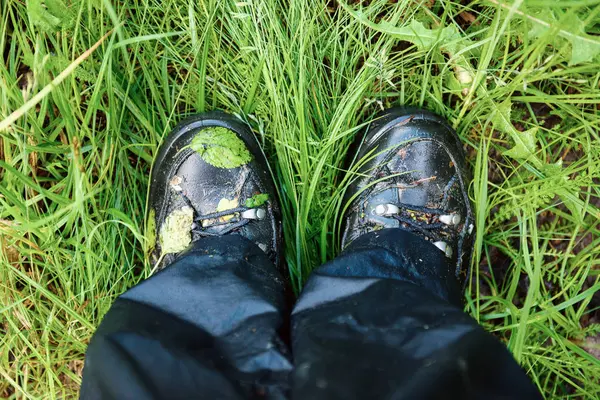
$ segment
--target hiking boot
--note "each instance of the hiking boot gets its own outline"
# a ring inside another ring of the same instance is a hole
[[[149,226],[154,222],[155,240],[151,255],[152,262],[162,268],[173,262],[177,255],[186,249],[194,242],[204,237],[238,234],[254,242],[279,268],[282,257],[281,250],[282,238],[280,209],[273,180],[266,158],[250,128],[236,117],[222,112],[211,112],[190,117],[179,124],[161,145],[153,167],[149,201],[150,205]]]
[[[448,123],[438,115],[414,108],[394,108],[385,111],[375,119],[359,142],[353,165],[357,166],[356,177],[347,190],[345,205],[352,201],[344,215],[342,247],[344,248],[359,236],[385,228],[399,228],[416,234],[432,244],[432,251],[441,251],[456,267],[456,275],[460,282],[464,282],[470,261],[474,234],[474,220],[473,207],[468,196],[470,176],[460,140]]]

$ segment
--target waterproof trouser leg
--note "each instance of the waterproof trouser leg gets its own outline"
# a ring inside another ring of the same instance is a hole
[[[283,280],[263,252],[251,242],[238,235],[202,239],[170,266],[123,294],[106,315],[88,348],[81,394],[84,399],[107,398],[125,399],[230,398],[360,399],[367,398],[420,399],[428,398],[519,399],[542,398],[502,344],[485,332],[463,311],[460,303],[461,295],[449,263],[442,252],[419,237],[396,228],[364,235],[351,244],[338,258],[316,270],[308,281],[291,316],[291,345],[293,360],[287,348],[287,307]]]
[[[81,399],[214,399],[283,398],[288,394],[289,374],[292,368],[289,354],[280,338],[279,331],[285,325],[286,311],[283,280],[266,255],[253,243],[238,235],[201,239],[167,268],[129,290],[118,298],[102,321],[87,350],[81,393]]]
[[[461,310],[462,292],[454,276],[455,272],[443,252],[416,235],[397,229],[387,229],[360,236],[336,259],[314,271],[303,290],[292,315],[293,352],[295,368],[292,381],[294,397],[300,399],[378,399],[537,399],[541,396],[504,346]]]

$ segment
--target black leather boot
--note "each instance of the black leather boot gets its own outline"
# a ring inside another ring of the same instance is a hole
[[[351,203],[345,214],[342,247],[346,246],[360,235],[386,228],[399,228],[416,234],[432,244],[432,251],[443,251],[456,267],[455,275],[463,283],[470,263],[474,233],[474,218],[473,207],[468,196],[470,176],[460,140],[448,123],[438,115],[414,108],[394,108],[385,111],[375,119],[359,142],[353,165],[358,165],[357,175],[347,191],[345,204]]]
[[[193,242],[203,237],[239,234],[257,244],[279,268],[282,258],[281,250],[282,238],[280,209],[274,184],[265,156],[250,128],[237,118],[222,112],[211,112],[190,117],[179,124],[161,145],[152,172],[150,194],[150,224],[155,221],[156,243],[152,253],[154,263],[161,259],[160,268],[169,264]]]

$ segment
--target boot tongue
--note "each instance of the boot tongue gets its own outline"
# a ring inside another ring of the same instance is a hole
[[[429,140],[421,140],[408,143],[390,157],[388,162],[379,169],[377,178],[388,176],[394,177],[383,180],[377,184],[369,195],[369,199],[365,209],[365,216],[377,225],[386,228],[396,228],[404,226],[398,220],[389,216],[378,214],[376,210],[378,206],[396,205],[401,211],[401,216],[424,226],[437,222],[438,215],[447,211],[449,207],[455,206],[451,202],[451,188],[458,185],[455,169],[447,152],[439,143]]]
[[[183,177],[180,185],[183,190],[191,200],[195,209],[200,214],[204,215],[216,212],[219,205],[224,206],[223,199],[231,201],[244,195],[243,190],[248,176],[248,172],[247,168],[243,167],[228,169],[215,167],[203,161],[199,155],[192,153],[179,167],[175,175]]]
[[[392,179],[397,193],[396,198],[399,204],[437,209],[441,209],[445,207],[446,194],[448,187],[452,182],[455,172],[450,157],[444,148],[436,142],[429,140],[422,140],[412,142],[395,153],[386,166],[392,174],[406,172]],[[383,183],[389,185],[389,181]]]
[[[180,194],[175,191],[179,190],[186,195],[195,211],[195,218],[238,208],[250,209],[259,207],[266,212],[269,208],[269,198],[261,188],[254,172],[256,168],[252,163],[235,168],[228,169],[215,167],[207,163],[198,154],[192,153],[180,165],[170,183],[172,187],[171,196],[171,210],[179,209],[187,205]],[[271,217],[252,221],[248,224],[236,230],[245,237],[257,243],[263,250],[270,247],[272,239]],[[243,219],[242,212],[238,211],[233,213],[196,221],[195,226],[212,234],[218,235],[229,231],[231,224],[237,224]]]

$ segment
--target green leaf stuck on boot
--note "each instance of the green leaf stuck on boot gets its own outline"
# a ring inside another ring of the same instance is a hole
[[[246,164],[252,160],[251,154],[246,147],[245,143],[237,136],[235,132],[223,127],[212,127],[203,129],[193,138],[189,147],[195,151],[208,163],[216,167],[229,169],[239,167]]]

